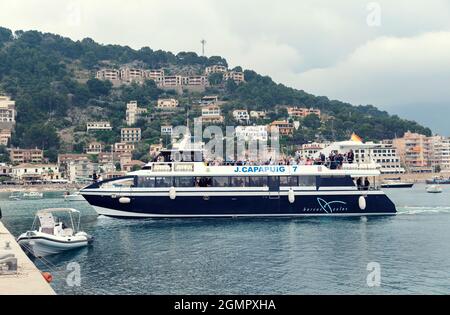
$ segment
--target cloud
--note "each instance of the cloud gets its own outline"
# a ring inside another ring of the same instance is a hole
[[[450,99],[450,90],[448,86],[450,79],[450,32],[433,32],[411,37],[383,37],[370,41],[357,49],[344,60],[331,67],[309,70],[298,75],[292,74],[289,80],[292,84],[312,92],[338,99],[344,99],[359,104],[365,104],[369,103],[381,105],[386,108],[391,108],[396,104],[418,103],[427,104]]]

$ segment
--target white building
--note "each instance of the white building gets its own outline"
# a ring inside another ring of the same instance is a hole
[[[45,181],[58,180],[62,178],[59,172],[59,167],[55,164],[22,164],[12,167],[12,177],[17,180],[32,181]]]
[[[145,108],[139,108],[137,102],[138,101],[132,101],[128,103],[127,102],[126,117],[126,121],[128,126],[132,126],[132,125],[136,124],[137,121],[142,115],[147,113],[147,109]]]
[[[237,84],[239,84],[245,82],[244,72],[230,71],[223,74],[225,75],[223,76],[224,80],[232,80]]]
[[[214,65],[205,68],[205,75],[207,75],[207,76],[211,74],[218,73],[226,73],[228,69],[227,68],[227,67],[220,65]]]
[[[329,145],[329,143],[320,143],[315,142],[311,143],[303,144],[299,150],[300,156],[307,159],[313,159],[315,155]]]
[[[171,136],[173,132],[173,126],[165,125],[167,126],[161,126],[161,135],[167,135]]]
[[[142,83],[145,78],[145,73],[143,69],[126,67],[122,67],[120,70],[120,79],[125,83],[131,83],[133,82]]]
[[[105,130],[112,130],[112,128],[109,122],[103,121],[99,121],[101,122],[88,122],[87,125],[87,131]]]
[[[239,139],[245,140],[246,142],[253,141],[264,141],[264,142],[268,140],[268,135],[267,126],[261,125],[259,126],[240,126],[236,127],[235,132],[236,138]]]
[[[178,107],[179,105],[179,101],[175,99],[158,99],[157,104],[157,109],[174,109]]]
[[[116,82],[120,81],[120,71],[116,69],[102,69],[98,71],[97,70],[96,77],[97,79],[102,80],[108,80],[114,82]]]
[[[86,154],[93,155],[98,155],[98,154],[102,153],[103,147],[102,143],[94,141],[94,142],[89,143],[86,148]]]
[[[214,105],[210,105],[203,108],[202,107],[202,112],[201,121],[205,123],[221,123],[224,121],[224,117],[221,115],[221,111],[219,106]]]
[[[235,121],[248,123],[250,119],[250,116],[247,110],[244,110],[240,109],[238,110],[234,110],[232,114]]]
[[[15,101],[12,100],[7,96],[0,95],[0,128],[12,129],[16,122],[16,117],[17,113],[16,110]]]
[[[381,166],[380,170],[382,174],[401,174],[405,173],[405,169],[402,167],[400,157],[397,153],[396,147],[393,147],[392,143],[381,143],[376,145],[378,146],[371,150],[371,155],[375,162]],[[360,152],[355,152],[355,158],[358,162],[360,156],[369,154],[365,151]]]
[[[121,142],[128,143],[136,143],[140,141],[141,139],[141,129],[139,128],[122,128],[121,131]]]
[[[73,183],[84,182],[88,182],[92,181],[92,177],[94,173],[99,173],[99,168],[97,163],[93,163],[88,160],[84,160],[78,159],[80,160],[73,160],[68,163],[68,178],[69,182]]]

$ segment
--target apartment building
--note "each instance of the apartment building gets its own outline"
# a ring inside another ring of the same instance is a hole
[[[102,152],[103,148],[103,147],[102,143],[94,141],[95,142],[91,142],[85,147],[86,154],[93,155],[97,155]]]
[[[272,129],[274,128],[278,128],[279,134],[283,136],[289,136],[293,135],[294,131],[294,125],[287,121],[273,121],[269,126],[270,131],[274,130]]]
[[[252,141],[261,141],[266,142],[268,139],[268,135],[267,126],[261,125],[259,126],[240,126],[236,127],[235,132],[236,138],[239,139],[243,140],[247,142]]]
[[[16,166],[12,167],[12,172],[11,174],[14,179],[21,181],[48,181],[59,180],[61,179],[61,175],[59,171],[59,167],[55,164],[33,164],[23,163]]]
[[[237,109],[239,110],[234,110],[232,113],[233,117],[235,121],[248,123],[250,119],[250,116],[248,111],[247,110]]]
[[[155,69],[153,70],[149,70],[145,71],[145,77],[156,82],[156,84],[160,84],[163,82],[165,75],[164,70],[160,69]]]
[[[216,95],[207,95],[209,96],[205,96],[200,100],[200,104],[202,105],[206,105],[217,104],[219,99],[220,98]]]
[[[122,82],[127,83],[134,83],[132,82],[142,83],[147,75],[143,69],[126,67],[122,67],[121,69],[120,67],[120,78]]]
[[[140,141],[141,141],[141,129],[139,128],[122,128],[121,131],[121,142],[130,143],[136,143]]]
[[[319,109],[309,108],[289,107],[288,106],[287,110],[289,117],[294,118],[303,118],[308,116],[312,114],[316,115],[320,117],[321,117],[321,112]]]
[[[380,170],[382,174],[402,174],[406,172],[406,171],[402,166],[401,160],[396,148],[393,145],[392,141],[386,140],[381,143],[375,148],[371,150],[371,156],[373,160],[381,166]]]
[[[432,172],[431,163],[429,159],[430,155],[430,151],[429,142],[426,136],[416,133],[409,132],[406,132],[402,138],[398,138],[393,140],[393,145],[396,149],[400,157],[400,159],[405,166],[408,171],[416,173]]]
[[[108,80],[113,82],[117,82],[120,81],[120,71],[116,69],[102,69],[98,71],[97,70],[96,77],[97,79],[102,80]]]
[[[228,69],[226,66],[218,65],[214,65],[205,68],[205,74],[206,76],[217,73],[226,73]]]
[[[9,142],[11,138],[11,130],[9,129],[1,129],[0,132],[0,145],[8,146]]]
[[[223,79],[226,80],[233,80],[236,84],[240,84],[244,82],[245,82],[244,72],[230,71],[228,72],[224,73]]]
[[[44,161],[44,157],[43,150],[35,148],[36,149],[29,149],[11,148],[13,149],[8,149],[10,155],[10,159],[13,164],[30,163],[41,163]]]
[[[126,122],[128,126],[131,126],[135,124],[142,116],[148,112],[146,108],[142,108],[138,107],[138,105],[137,101],[132,101],[128,103],[127,102],[126,117]]]
[[[160,84],[164,87],[175,87],[182,86],[183,84],[183,77],[178,75],[174,75],[170,76],[165,76]]]
[[[251,111],[250,114],[250,118],[257,119],[265,119],[267,115],[268,114],[264,111]]]
[[[119,154],[129,153],[131,154],[135,149],[135,145],[132,143],[121,142],[119,143],[115,143],[114,146],[114,153]]]
[[[169,125],[165,125],[161,126],[161,135],[167,136],[171,136],[173,132],[173,126]]]
[[[202,112],[201,121],[204,123],[222,123],[224,122],[224,118],[221,114],[221,110],[220,110],[219,106],[214,105],[210,105],[203,108],[202,107]]]
[[[187,77],[184,77],[183,81],[183,85],[196,86],[205,86],[209,85],[209,81],[207,77],[205,76],[191,76]]]
[[[70,162],[75,161],[83,160],[84,161],[89,161],[89,158],[87,154],[59,154],[58,157],[57,164],[59,168],[60,173],[61,173],[63,178],[69,178],[69,166]]]
[[[109,122],[104,121],[100,121],[98,122],[88,122],[87,125],[87,129],[88,133],[90,131],[109,130],[112,130],[112,128]]]
[[[157,109],[165,110],[170,109],[170,110],[173,109],[177,108],[179,105],[179,101],[175,99],[171,98],[172,99],[158,99],[157,104]]]
[[[72,160],[68,162],[67,169],[67,178],[70,183],[81,183],[92,182],[94,173],[99,174],[99,165],[90,161],[89,159],[85,160],[86,159],[78,159],[76,160]]]
[[[431,167],[435,170],[439,167],[442,170],[450,170],[450,138],[441,136],[434,136],[428,138],[429,145],[429,162]]]
[[[317,154],[319,152],[326,148],[326,147],[330,145],[330,143],[322,143],[312,142],[314,143],[309,143],[301,145],[300,149],[298,150],[298,154],[303,158],[309,159],[313,159]]]
[[[16,117],[17,113],[16,110],[15,101],[11,100],[9,96],[0,95],[0,128],[3,129],[9,129],[11,130],[14,126],[16,122]]]

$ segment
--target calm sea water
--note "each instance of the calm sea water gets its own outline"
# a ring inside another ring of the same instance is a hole
[[[52,272],[54,276],[53,288],[60,294],[342,294],[346,293],[367,294],[450,294],[450,185],[441,195],[426,194],[424,185],[417,185],[413,190],[389,190],[388,194],[398,206],[399,214],[394,217],[366,218],[238,219],[151,220],[133,221],[97,217],[92,208],[85,202],[65,202],[62,198],[62,193],[46,193],[44,199],[36,201],[10,201],[7,194],[0,194],[0,203],[6,225],[16,236],[30,228],[36,210],[49,207],[72,207],[82,211],[82,228],[96,237],[93,246],[70,253],[54,256],[45,261],[35,260],[36,265],[43,270]],[[371,288],[367,284],[367,264],[377,262],[381,267],[381,287]],[[71,272],[66,269],[69,262],[78,262],[81,274],[81,286],[70,287],[65,279]]]

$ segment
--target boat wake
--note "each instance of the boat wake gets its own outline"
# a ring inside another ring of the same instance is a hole
[[[450,206],[438,206],[434,207],[416,206],[407,206],[403,207],[399,207],[397,210],[398,210],[398,215],[408,215],[427,214],[450,214]]]

